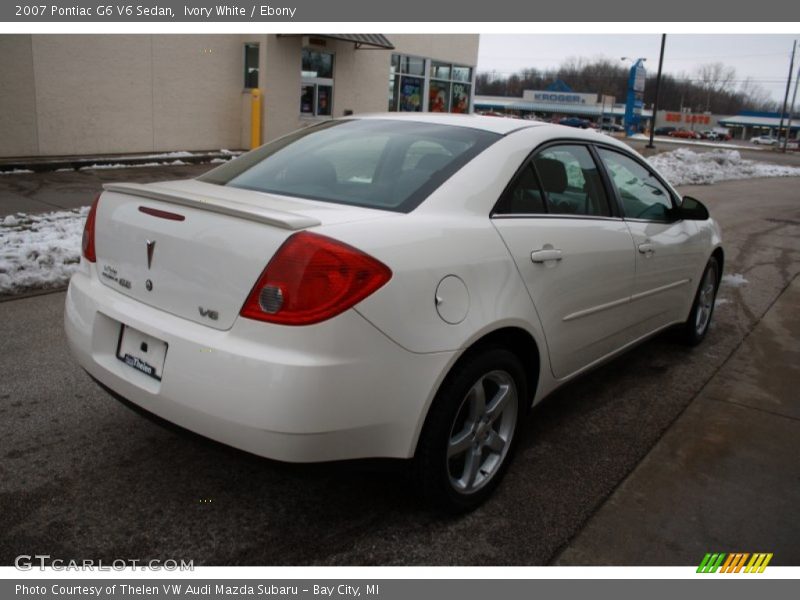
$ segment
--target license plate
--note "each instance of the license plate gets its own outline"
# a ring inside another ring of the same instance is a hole
[[[161,380],[167,349],[167,343],[123,324],[121,328],[117,349],[117,358],[129,366],[159,381]]]

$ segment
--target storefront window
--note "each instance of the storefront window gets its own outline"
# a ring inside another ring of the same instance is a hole
[[[388,111],[396,111],[398,104],[398,85],[395,73],[393,68],[389,79],[388,107]]]
[[[255,43],[248,43],[244,45],[244,87],[248,89],[258,88],[259,60],[259,44]]]
[[[432,62],[431,67],[431,78],[436,79],[450,79],[451,64],[442,63],[436,62]]]
[[[333,78],[333,54],[306,49],[303,49],[302,56],[302,76],[305,78]]]
[[[401,77],[399,107],[399,111],[418,112],[422,111],[422,101],[424,80],[420,78],[403,76]]]
[[[458,83],[453,83],[451,112],[456,113],[469,113],[470,97],[470,85]]]
[[[314,115],[314,105],[315,85],[305,85],[301,87],[301,114]]]
[[[317,88],[317,115],[331,116],[332,92],[332,87],[330,86],[319,85]]]
[[[425,72],[425,62],[423,58],[404,56],[401,59],[401,72],[413,75],[424,76]]]
[[[300,108],[301,114],[307,116],[331,116],[333,100],[333,66],[334,58],[333,54],[309,49],[303,49],[302,56],[301,76],[302,78]]]
[[[467,67],[454,66],[453,68],[452,79],[456,81],[471,82],[471,68]]]
[[[429,100],[428,111],[433,112],[442,112],[465,113],[469,112],[472,68],[433,61],[431,65],[431,80],[429,90]]]
[[[450,112],[450,83],[431,80],[429,88],[429,112]]]
[[[470,109],[472,86],[472,68],[423,58],[394,54],[391,59],[388,86],[388,110],[393,111],[417,111],[468,113]]]

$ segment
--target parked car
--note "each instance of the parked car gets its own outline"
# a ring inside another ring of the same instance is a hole
[[[700,133],[689,130],[683,129],[677,130],[671,131],[668,135],[672,137],[680,138],[685,139],[701,139]]]
[[[677,327],[688,344],[699,344],[707,334],[724,260],[719,228],[700,201],[679,195],[648,162],[620,141],[592,132],[527,121],[474,116],[392,114],[327,121],[273,141],[194,179],[156,183],[108,183],[87,214],[80,265],[70,281],[65,310],[66,336],[77,362],[104,387],[130,404],[202,435],[258,455],[295,463],[385,456],[408,459],[417,488],[430,499],[454,511],[473,509],[488,497],[508,468],[525,414],[553,390],[668,327]]]
[[[575,117],[569,117],[567,118],[563,118],[558,121],[559,124],[570,127],[586,129],[590,127],[591,125],[590,121],[582,119]]]
[[[776,138],[768,135],[761,135],[750,138],[751,143],[759,145],[775,145],[779,142]]]
[[[654,135],[660,135],[664,136],[668,135],[672,132],[677,130],[677,128],[675,127],[669,126],[665,126],[663,127],[659,127],[655,128],[654,133]]]

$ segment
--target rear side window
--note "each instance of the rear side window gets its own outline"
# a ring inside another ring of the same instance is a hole
[[[601,148],[598,152],[621,199],[624,217],[629,218],[658,221],[670,221],[673,205],[670,193],[651,171],[633,159],[628,157],[621,153]]]
[[[215,169],[200,177],[204,182],[284,195],[405,212],[412,210],[454,173],[502,136],[478,129],[407,121],[373,119],[330,121],[279,139]]]
[[[528,162],[517,176],[513,183],[506,190],[496,212],[500,214],[517,214],[521,215],[534,214],[543,214],[547,212],[545,206],[540,184],[531,164]]]
[[[547,212],[553,214],[597,216],[610,216],[610,210],[606,195],[598,169],[588,149],[580,145],[559,145],[546,148],[535,156],[533,162],[544,192]]]
[[[522,169],[506,190],[496,210],[496,214],[507,214],[530,215],[540,214],[594,216],[610,216],[610,210],[606,193],[595,162],[587,147],[579,145],[560,145],[549,147],[538,153]]]

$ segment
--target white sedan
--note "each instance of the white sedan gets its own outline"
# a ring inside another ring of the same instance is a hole
[[[509,464],[525,413],[557,387],[668,327],[678,326],[689,344],[701,342],[709,328],[724,261],[719,228],[699,201],[681,197],[647,162],[623,143],[591,131],[521,120],[457,115],[390,115],[332,120],[285,136],[194,179],[153,184],[107,184],[86,218],[81,266],[70,282],[65,315],[67,337],[77,361],[98,383],[140,408],[207,437],[265,457],[294,462],[380,457],[408,458],[422,493],[454,511],[474,508],[492,492]]]
[[[755,136],[750,139],[751,143],[758,145],[774,145],[777,143],[777,139],[773,137],[766,135],[759,136]]]

